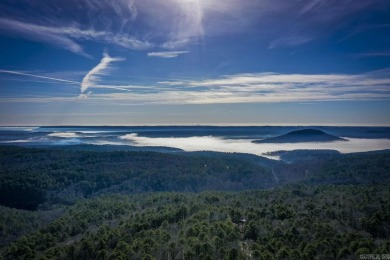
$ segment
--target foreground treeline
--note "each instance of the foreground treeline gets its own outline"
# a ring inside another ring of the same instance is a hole
[[[3,259],[315,259],[336,259],[357,258],[362,254],[382,254],[390,252],[390,188],[386,186],[319,186],[296,185],[270,190],[233,193],[217,192],[189,193],[153,193],[134,195],[105,195],[78,201],[75,205],[62,208],[63,212],[47,224],[42,224],[29,234],[10,244],[1,250]],[[8,229],[17,228],[18,223],[6,224],[4,216],[9,214],[18,219],[19,225],[24,225],[33,218],[42,218],[43,214],[38,216],[32,211],[30,216],[20,209],[18,214],[10,209],[2,208],[0,225]]]
[[[315,259],[354,259],[363,254],[385,254],[390,252],[390,151],[342,155],[334,152],[305,151],[283,152],[288,158],[289,163],[275,161],[252,155],[207,152],[185,153],[130,152],[122,151],[102,152],[65,149],[40,149],[0,146],[0,259]]]

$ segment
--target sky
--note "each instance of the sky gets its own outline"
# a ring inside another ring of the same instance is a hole
[[[69,0],[65,1],[53,0],[1,0],[0,5],[0,126],[37,125],[375,125],[390,126],[390,0],[218,0]]]

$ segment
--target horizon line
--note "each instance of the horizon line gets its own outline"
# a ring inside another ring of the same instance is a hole
[[[121,125],[117,124],[90,125],[90,124],[86,125],[70,124],[46,125],[42,124],[42,125],[37,124],[31,125],[4,125],[0,124],[0,127],[163,127],[161,126],[168,127],[179,127],[183,126],[188,127],[390,127],[390,124],[125,124]]]

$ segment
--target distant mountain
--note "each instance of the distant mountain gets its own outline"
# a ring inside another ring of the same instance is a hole
[[[291,143],[312,142],[323,142],[342,141],[346,141],[348,140],[329,134],[317,129],[303,129],[301,130],[296,130],[280,136],[259,140],[255,140],[252,142],[257,143]]]

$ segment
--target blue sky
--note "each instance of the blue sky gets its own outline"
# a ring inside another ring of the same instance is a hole
[[[0,125],[141,125],[180,124],[248,125],[390,125],[390,1],[382,0],[278,0],[119,0],[115,1],[71,0],[12,1],[4,0],[0,2]]]

